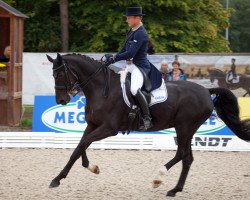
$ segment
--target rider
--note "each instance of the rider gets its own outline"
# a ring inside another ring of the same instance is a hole
[[[236,59],[234,58],[233,57],[231,61],[232,63],[231,68],[231,72],[233,76],[233,79],[236,79],[237,75],[236,74],[236,67],[235,63]]]
[[[142,110],[143,116],[144,130],[146,130],[152,126],[150,114],[148,104],[145,97],[142,92],[141,89],[143,85],[143,77],[141,72],[136,65],[143,69],[148,76],[149,76],[152,67],[151,66],[147,58],[147,51],[149,39],[147,32],[142,23],[142,16],[143,16],[141,7],[127,7],[125,15],[127,18],[127,23],[131,29],[127,33],[125,42],[124,46],[121,51],[114,56],[109,54],[106,58],[109,65],[110,64],[122,60],[132,61],[134,65],[129,71],[131,72],[131,91],[132,95],[136,98],[139,103]]]

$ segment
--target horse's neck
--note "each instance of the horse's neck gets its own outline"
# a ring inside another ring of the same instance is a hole
[[[80,57],[75,57],[70,59],[72,59],[72,62],[74,58],[75,65],[73,65],[78,75],[79,80],[78,80],[80,84],[84,84],[82,85],[82,89],[87,99],[90,99],[95,96],[99,96],[102,95],[105,86],[107,81],[108,81],[108,85],[109,87],[113,87],[114,85],[118,85],[119,87],[119,75],[115,73],[111,70],[107,68],[106,78],[103,69],[99,68],[102,66],[98,63],[94,63],[98,61],[96,61],[86,60],[89,58],[85,58],[77,59]],[[110,80],[108,80],[108,73],[110,73]],[[89,80],[89,82],[84,86],[84,85],[88,79]],[[99,69],[101,70],[98,72],[96,71]],[[110,93],[111,92],[111,88],[109,88]],[[89,79],[92,75],[92,77],[90,80]],[[98,94],[96,93],[100,93],[100,95]]]
[[[214,71],[216,72],[215,75],[217,77],[226,77],[226,74],[221,71]]]
[[[84,89],[83,87],[83,91],[86,97],[90,99],[95,96],[102,96],[107,82],[108,82],[108,86],[109,88],[108,90],[109,94],[107,95],[112,96],[111,92],[112,93],[113,92],[112,87],[119,86],[119,75],[114,72],[111,70],[109,71],[110,75],[105,77],[105,75],[102,69],[101,70],[90,82]]]

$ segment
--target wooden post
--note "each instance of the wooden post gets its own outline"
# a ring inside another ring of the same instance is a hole
[[[0,125],[14,126],[19,124],[21,120],[22,110],[22,62],[23,40],[23,21],[26,16],[15,9],[11,7],[7,4],[1,1],[0,8],[0,21],[3,17],[9,19],[9,23],[0,23],[5,24],[3,29],[6,32],[1,32],[1,37],[3,44],[0,45],[0,47],[11,45],[10,46],[11,51],[10,56],[10,62],[6,63],[7,67],[5,71],[1,71],[0,74]]]

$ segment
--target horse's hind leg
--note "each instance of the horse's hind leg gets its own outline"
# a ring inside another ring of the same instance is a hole
[[[187,124],[182,124],[181,126],[180,122],[177,127],[175,127],[177,134],[177,138],[178,148],[175,157],[166,164],[164,165],[165,167],[159,172],[160,178],[154,180],[153,185],[153,186],[158,187],[162,182],[161,177],[162,179],[162,175],[165,175],[167,171],[168,170],[177,163],[181,160],[182,160],[182,171],[179,180],[177,184],[172,190],[168,191],[167,196],[175,196],[177,192],[181,192],[183,189],[189,170],[191,165],[193,161],[193,157],[191,149],[191,141],[194,134],[200,125],[198,123],[187,126]]]
[[[188,135],[184,137],[178,137],[178,133],[177,135],[177,140],[178,146],[176,154],[173,159],[172,159],[162,167],[161,168],[159,171],[159,173],[155,179],[154,179],[153,183],[153,187],[155,188],[159,187],[162,183],[162,176],[166,175],[167,171],[176,164],[180,161],[185,157],[187,153],[186,152],[186,144],[191,140],[187,139],[193,136],[188,137]]]
[[[166,175],[168,170],[177,163],[182,160],[183,156],[183,151],[182,149],[178,147],[175,157],[166,164],[160,168],[159,172],[157,176],[153,181],[153,188],[157,188],[158,187],[163,183],[162,178]]]
[[[186,179],[192,163],[193,161],[193,157],[191,147],[191,140],[187,151],[187,153],[186,151],[182,160],[182,169],[180,177],[176,186],[171,190],[167,192],[167,196],[171,196],[173,197],[175,196],[177,192],[181,192],[183,189]]]
[[[187,125],[180,126],[176,127],[177,137],[178,144],[178,148],[180,148],[182,152],[181,157],[182,155],[182,169],[177,185],[171,190],[167,192],[167,196],[171,196],[173,197],[175,196],[177,192],[181,192],[183,189],[186,179],[192,163],[193,162],[193,158],[191,146],[191,141],[194,134],[200,126],[201,124],[201,122],[196,122],[198,123],[193,123],[191,126],[187,127]]]

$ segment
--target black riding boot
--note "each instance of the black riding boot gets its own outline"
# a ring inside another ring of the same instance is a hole
[[[135,96],[140,105],[141,110],[142,108],[143,117],[143,121],[144,125],[143,129],[146,130],[150,128],[151,127],[152,127],[151,119],[148,105],[147,101],[145,97],[139,88]]]

